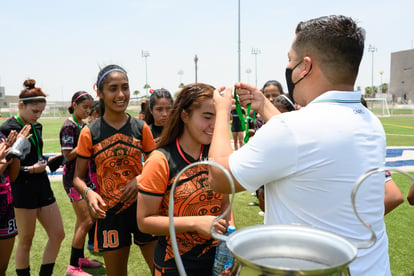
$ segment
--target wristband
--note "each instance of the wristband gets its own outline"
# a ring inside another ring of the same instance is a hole
[[[85,201],[88,201],[86,197],[88,191],[93,189],[90,189],[92,188],[86,187],[84,191],[84,197]]]

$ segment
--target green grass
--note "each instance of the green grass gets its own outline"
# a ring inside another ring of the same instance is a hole
[[[392,271],[393,275],[398,276],[409,275],[414,269],[414,259],[411,254],[414,252],[414,243],[410,238],[414,224],[414,208],[410,206],[406,201],[401,206],[386,216],[385,219],[389,241],[389,251]],[[62,244],[56,263],[54,275],[64,275],[69,261],[71,244],[75,217],[73,210],[60,181],[55,181],[51,183],[63,218],[66,237]],[[414,146],[414,117],[393,117],[389,118],[380,118],[387,135],[387,146]],[[248,203],[256,199],[248,192],[237,193],[233,207],[237,229],[250,225],[261,224],[264,218],[258,215],[259,208],[254,206],[248,206]],[[43,124],[44,153],[59,152],[60,150],[58,134],[64,119],[57,119],[55,120],[43,120],[39,121]],[[31,252],[31,267],[32,275],[38,274],[42,253],[47,237],[42,227],[38,224]],[[130,275],[150,275],[142,256],[137,246],[132,246],[129,261],[128,271]],[[405,196],[411,184],[404,176],[397,174],[393,174],[393,178]],[[104,262],[102,256],[85,250],[86,256],[97,261]],[[14,251],[6,275],[15,275],[14,255]],[[86,271],[94,275],[106,275],[104,267],[99,269],[86,269]]]
[[[54,120],[40,120],[40,122],[43,126],[43,152],[46,153],[56,153],[60,152],[60,150],[59,133],[64,121],[63,119],[58,119]]]
[[[387,135],[387,146],[414,146],[414,117],[386,117],[380,119],[383,125],[385,131]]]
[[[414,229],[414,207],[409,205],[407,201],[403,203],[385,217],[385,221],[389,240],[389,251],[392,273],[393,276],[402,276],[411,275],[412,271],[414,271],[414,258],[412,258],[412,254],[414,251],[414,244],[411,239],[412,229]],[[403,176],[400,174],[393,174],[393,179],[403,193],[404,197],[406,197],[411,184],[407,177]]]

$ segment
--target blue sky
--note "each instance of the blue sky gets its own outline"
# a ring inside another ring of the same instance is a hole
[[[92,88],[100,67],[114,63],[123,66],[128,72],[131,90],[141,90],[141,95],[145,93],[145,62],[141,55],[142,49],[150,52],[147,62],[148,83],[154,88],[166,88],[173,92],[177,91],[180,80],[185,83],[195,82],[194,55],[198,56],[198,81],[218,86],[224,85],[229,86],[236,82],[238,78],[237,0],[211,0],[207,1],[185,0],[121,0],[115,1],[99,0],[44,1],[20,0],[2,0],[0,6],[0,86],[5,86],[7,95],[18,95],[26,78],[34,78],[39,86],[48,94],[50,100],[70,100],[72,94],[81,89],[96,95]],[[374,55],[374,85],[381,83],[381,70],[383,82],[389,82],[391,53],[413,48],[414,25],[411,19],[414,6],[413,0],[377,1],[331,1],[325,0],[303,1],[241,0],[241,80],[256,84],[255,56],[251,54],[251,48],[258,48],[261,52],[257,57],[257,84],[260,88],[269,79],[278,79],[286,90],[284,74],[287,61],[287,54],[294,36],[295,27],[299,21],[330,14],[342,14],[353,17],[366,31],[366,48],[356,85],[363,87],[371,85],[372,71],[372,53],[367,51],[369,43],[378,48]],[[252,73],[245,73],[249,67]],[[181,69],[184,75],[177,74]]]

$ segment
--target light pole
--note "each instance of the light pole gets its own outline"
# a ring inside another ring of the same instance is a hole
[[[260,54],[261,54],[261,53],[260,49],[256,48],[252,48],[251,53],[253,55],[255,55],[255,85],[257,88],[257,55]]]
[[[373,93],[374,87],[373,83],[374,67],[374,52],[378,51],[377,50],[377,48],[373,45],[370,44],[368,48],[368,52],[371,52],[372,54],[372,70],[371,87]]]
[[[196,54],[194,58],[195,68],[195,83],[197,83],[197,66],[198,58]]]
[[[146,51],[142,50],[142,56],[145,60],[145,70],[146,82],[144,88],[146,89],[145,92],[146,90],[145,96],[148,96],[148,88],[150,87],[148,83],[147,65],[147,57],[151,56],[150,55],[149,51]]]
[[[249,68],[247,68],[245,72],[246,72],[247,76],[247,83],[251,84],[250,83],[250,73],[253,71]]]
[[[180,82],[178,87],[181,88],[185,85],[182,83],[182,76],[184,73],[184,71],[183,70],[179,70],[178,73],[178,74],[180,77]]]
[[[379,71],[380,77],[380,86],[379,88],[382,94],[383,92],[384,94],[385,86],[383,83],[383,77],[382,79],[384,71],[382,70]]]
[[[382,70],[379,71],[380,77],[380,85],[384,84],[383,83],[383,79],[382,78],[384,71]]]

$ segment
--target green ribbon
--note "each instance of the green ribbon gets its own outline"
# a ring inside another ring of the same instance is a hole
[[[31,130],[33,131],[36,141],[34,140],[33,135],[30,138],[34,145],[35,145],[37,152],[37,154],[40,160],[42,158],[42,154],[41,153],[39,140],[37,134],[37,133],[33,124],[31,124]],[[19,124],[20,124],[23,128],[25,125],[21,119],[20,119],[18,115],[15,115],[15,117]]]
[[[236,111],[238,115],[240,124],[239,127],[241,131],[245,131],[245,136],[243,141],[245,145],[249,140],[249,129],[248,124],[249,120],[253,122],[255,125],[255,112],[253,118],[250,115],[251,108],[251,104],[250,102],[247,106],[247,113],[244,117],[236,91],[236,88],[234,88],[233,98],[235,99]]]
[[[239,128],[241,131],[245,131],[246,125],[245,127],[245,122],[241,107],[239,102],[238,97],[236,93],[236,88],[234,88],[234,100],[235,98],[236,111],[238,115],[239,119]]]
[[[72,117],[75,123],[79,129],[80,131],[82,128],[78,122],[74,114],[72,114]]]

